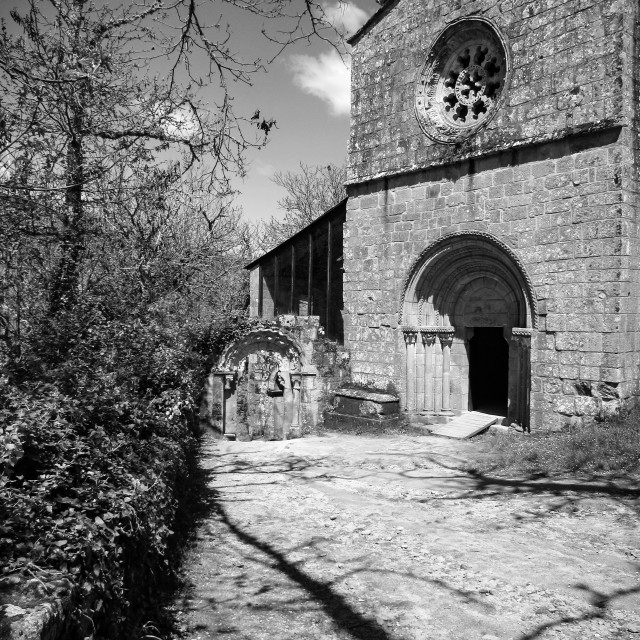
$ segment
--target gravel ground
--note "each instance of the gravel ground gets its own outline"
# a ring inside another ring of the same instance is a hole
[[[206,511],[184,565],[185,589],[173,604],[181,639],[225,638],[229,640],[345,639],[382,640],[580,638],[640,638],[640,538],[638,531],[640,496],[637,485],[605,484],[573,479],[541,480],[501,478],[460,470],[484,448],[482,442],[403,436],[374,438],[331,434],[283,442],[234,442],[206,440],[202,462]]]

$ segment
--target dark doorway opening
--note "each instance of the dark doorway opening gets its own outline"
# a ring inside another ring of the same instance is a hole
[[[503,338],[503,327],[476,327],[469,344],[469,369],[471,404],[473,410],[504,416],[507,416],[508,388],[509,350],[507,341]]]

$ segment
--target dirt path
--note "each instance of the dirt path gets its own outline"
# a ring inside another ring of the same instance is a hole
[[[338,435],[282,442],[206,442],[203,464],[208,474],[208,512],[184,571],[190,587],[176,604],[184,638],[225,638],[229,640],[343,639],[380,640],[579,638],[640,638],[640,573],[639,492],[575,482],[506,481],[456,470],[479,446],[474,443],[424,437],[368,438]]]

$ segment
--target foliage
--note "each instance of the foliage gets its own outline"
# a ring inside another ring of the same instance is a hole
[[[263,224],[260,230],[259,249],[265,252],[276,246],[306,226],[318,217],[343,200],[346,196],[346,165],[336,166],[331,164],[327,165],[312,166],[301,163],[299,172],[278,172],[274,175],[273,182],[287,191],[287,195],[278,201],[278,205],[285,213],[284,220],[273,216],[269,221]]]
[[[46,6],[36,0],[28,0],[25,11],[11,11],[12,30],[3,23],[0,38],[0,195],[3,211],[0,320],[9,349],[19,350],[24,320],[22,312],[55,314],[61,309],[71,309],[82,294],[104,278],[103,270],[93,271],[106,231],[118,230],[129,216],[139,217],[139,210],[168,213],[170,204],[192,188],[213,198],[213,206],[220,211],[230,194],[230,178],[244,172],[244,153],[248,147],[263,145],[273,123],[253,109],[236,115],[229,87],[235,82],[250,83],[251,76],[263,68],[261,61],[246,61],[232,49],[232,30],[222,19],[211,22],[210,3],[198,4],[192,0],[141,0],[135,3],[95,3],[84,0],[55,0]],[[292,42],[314,36],[327,39],[334,33],[319,3],[280,0],[253,0],[230,4],[253,16],[278,22],[272,33],[266,24],[259,32],[278,50]],[[220,228],[221,217],[209,215],[209,203],[194,210],[209,223]],[[153,226],[144,225],[144,248],[153,247],[157,239]],[[46,298],[28,296],[32,285],[47,292]]]
[[[208,368],[215,366],[226,347],[237,342],[255,330],[274,326],[274,321],[261,318],[248,316],[244,313],[229,314],[218,322],[210,326],[209,331],[201,335],[196,347],[198,351],[208,354]]]
[[[86,325],[85,335],[67,349],[63,360],[57,359],[57,346],[45,340],[27,355],[32,371],[41,370],[38,383],[30,383],[25,364],[19,385],[4,378],[0,390],[0,411],[4,444],[0,482],[0,564],[6,574],[19,571],[26,566],[70,575],[79,588],[79,610],[98,624],[109,623],[124,619],[131,605],[143,594],[130,591],[132,575],[149,580],[164,565],[177,505],[177,491],[186,478],[188,457],[194,445],[193,429],[204,359],[190,348],[188,339],[177,341],[174,332],[147,318],[145,322],[136,319],[108,320],[94,308],[84,308],[79,312]],[[64,334],[62,321],[55,326]],[[42,332],[51,337],[48,326]]]
[[[77,605],[78,623],[90,619],[100,634],[122,637],[122,624],[136,614],[167,564],[167,556],[176,522],[180,493],[187,490],[189,462],[194,450],[199,397],[204,377],[227,344],[266,323],[241,313],[187,329],[170,323],[163,313],[131,314],[124,319],[110,317],[98,304],[82,303],[68,317],[58,316],[54,323],[46,321],[34,331],[20,365],[0,384],[0,500],[0,565],[5,575],[28,569],[42,576],[66,574],[80,587]],[[84,326],[83,334],[70,342],[78,322]]]
[[[628,415],[609,419],[603,422],[593,422],[559,432],[526,435],[516,434],[484,436],[490,444],[489,454],[482,464],[489,469],[503,471],[512,474],[537,474],[547,476],[580,472],[607,476],[640,472],[640,434],[637,411]]]
[[[123,638],[121,627],[166,565],[169,545],[193,447],[199,395],[212,355],[242,327],[248,280],[240,265],[247,260],[250,235],[233,206],[229,178],[243,171],[243,155],[248,146],[262,144],[273,123],[252,108],[245,114],[235,112],[229,88],[233,81],[247,82],[263,65],[234,55],[232,28],[205,15],[211,4],[184,0],[143,0],[133,3],[97,3],[84,0],[27,0],[0,29],[0,308],[0,566],[3,573],[56,572],[71,577],[78,589],[77,618],[96,626],[97,634]],[[224,3],[265,20],[278,19],[277,31],[261,30],[277,50],[298,39],[332,34],[321,4],[284,0]]]

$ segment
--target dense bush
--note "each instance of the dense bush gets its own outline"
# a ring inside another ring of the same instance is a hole
[[[119,626],[146,595],[142,585],[153,586],[154,579],[167,563],[167,546],[171,538],[178,501],[178,494],[187,477],[189,457],[193,451],[197,398],[208,355],[192,349],[212,342],[211,330],[187,331],[163,324],[151,314],[144,318],[133,315],[126,320],[107,319],[97,306],[85,305],[66,320],[60,317],[39,327],[17,367],[6,367],[0,385],[0,564],[5,575],[26,571],[42,576],[69,575],[78,588],[77,622],[97,626],[99,634],[124,635]]]

